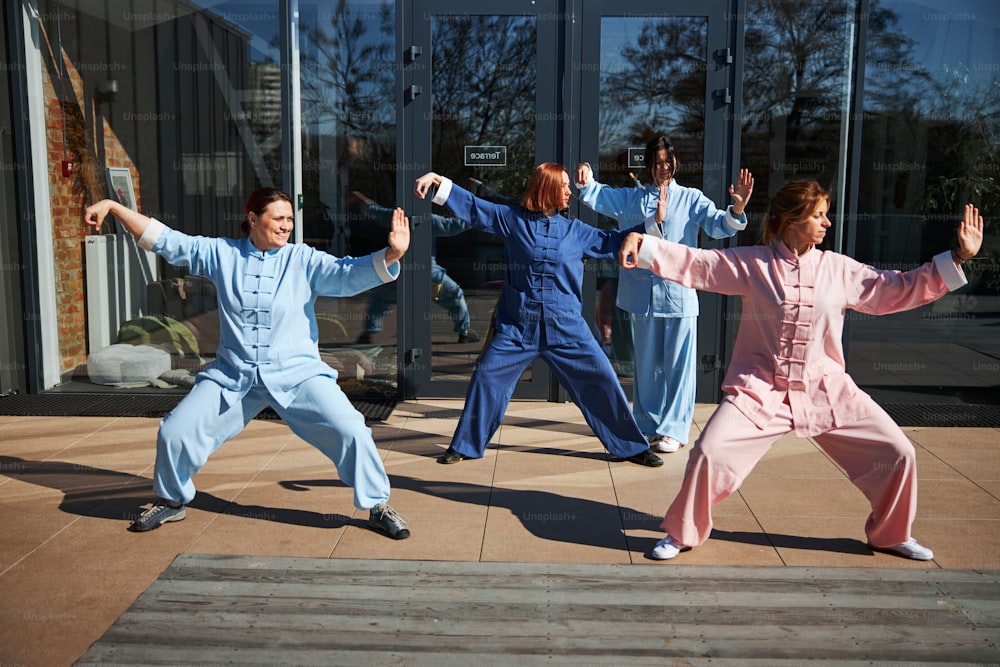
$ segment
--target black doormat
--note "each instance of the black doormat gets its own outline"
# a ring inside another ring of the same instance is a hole
[[[162,418],[184,398],[184,394],[124,394],[102,393],[44,393],[40,394],[15,394],[0,397],[0,415],[13,416],[96,416]],[[398,401],[391,399],[375,399],[355,398],[348,396],[354,407],[365,416],[366,421],[383,421],[390,416]],[[270,407],[258,414],[257,419],[281,419]]]
[[[992,404],[880,404],[899,426],[996,428],[1000,426],[1000,405]]]

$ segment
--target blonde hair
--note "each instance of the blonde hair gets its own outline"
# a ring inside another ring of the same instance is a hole
[[[788,182],[777,191],[771,200],[762,222],[761,232],[763,243],[773,245],[781,240],[788,226],[792,223],[806,219],[810,216],[822,200],[830,201],[830,192],[825,189],[814,179],[802,179]]]

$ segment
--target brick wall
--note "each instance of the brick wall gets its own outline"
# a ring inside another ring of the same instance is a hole
[[[86,362],[87,342],[84,248],[84,239],[91,229],[83,223],[83,212],[87,204],[107,196],[105,166],[128,167],[131,171],[137,202],[141,202],[140,177],[133,161],[105,119],[100,115],[101,107],[93,103],[93,91],[86,88],[83,80],[70,59],[60,54],[64,58],[66,75],[60,80],[49,75],[59,67],[42,70],[46,117],[46,136],[51,210],[60,360],[60,373],[71,373],[77,366]],[[71,160],[75,166],[72,177],[63,177],[62,160]],[[96,155],[104,154],[106,164],[98,164]]]

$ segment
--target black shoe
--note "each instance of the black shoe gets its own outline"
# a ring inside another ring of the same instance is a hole
[[[366,345],[371,344],[372,340],[372,333],[365,331],[363,331],[356,340],[356,344],[362,344]]]
[[[157,499],[152,508],[144,511],[127,529],[132,532],[146,532],[160,527],[163,523],[183,520],[186,515],[185,505],[161,499]]]
[[[651,449],[648,449],[643,452],[626,458],[625,460],[641,465],[652,467],[658,467],[663,465],[662,459],[653,453]]]
[[[402,516],[386,503],[384,503],[371,509],[369,518],[367,523],[369,527],[385,534],[394,539],[404,539],[410,537],[410,532],[406,523]]]
[[[459,333],[458,339],[458,343],[463,343],[476,342],[480,340],[480,336],[472,329],[465,330],[467,331]]]
[[[451,464],[459,462],[469,457],[467,457],[455,451],[449,447],[437,460],[438,463],[443,464]]]

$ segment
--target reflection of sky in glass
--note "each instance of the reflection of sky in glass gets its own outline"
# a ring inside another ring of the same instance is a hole
[[[639,19],[628,19],[624,17],[602,17],[601,24],[601,37],[602,41],[600,59],[602,73],[611,72],[623,72],[627,64],[621,53],[622,46],[635,43],[642,29],[643,21]]]
[[[223,20],[236,26],[249,34],[249,58],[251,62],[268,62],[277,64],[280,60],[278,46],[280,30],[280,10],[278,0],[221,0],[196,0],[196,4]]]
[[[601,16],[600,73],[600,145],[620,147],[630,143],[629,136],[634,130],[637,120],[644,118],[657,118],[659,130],[673,135],[677,132],[686,109],[684,104],[676,102],[668,91],[656,87],[656,76],[669,76],[671,64],[676,68],[677,64],[664,62],[661,72],[643,70],[642,65],[628,61],[622,52],[629,48],[638,49],[640,36],[652,24],[654,32],[664,21],[682,21],[688,29],[699,33],[704,38],[707,33],[707,17],[686,17],[666,14],[662,16]],[[608,83],[608,78],[619,78],[623,77],[648,78],[650,86],[646,100],[638,99],[628,106],[614,98]],[[655,49],[666,49],[666,43],[651,47]]]
[[[914,0],[886,0],[882,6],[895,12],[899,18],[898,29],[916,42],[913,53],[915,61],[923,66],[936,79],[943,75],[945,66],[952,68],[963,66],[967,68],[971,77],[980,81],[988,81],[997,78],[1000,60],[1000,4],[995,0],[941,0],[934,2]]]
[[[196,4],[222,19],[235,25],[250,35],[250,61],[278,63],[280,59],[279,47],[281,16],[279,0],[195,0]],[[302,1],[298,3],[300,30],[314,28],[318,25],[329,25],[331,13],[337,12],[337,3],[320,0],[310,2]],[[380,23],[380,8],[385,4],[385,0],[355,0],[346,4],[345,12],[352,15],[365,17],[365,26],[370,26],[369,33],[375,39],[382,39],[378,31]]]

